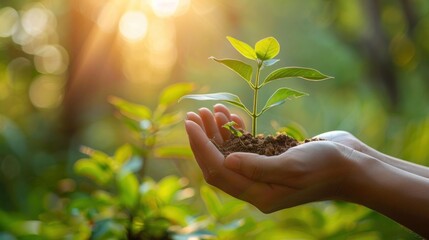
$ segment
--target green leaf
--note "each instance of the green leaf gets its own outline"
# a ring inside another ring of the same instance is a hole
[[[210,57],[210,59],[214,59],[213,60],[222,64],[232,70],[240,76],[249,83],[251,83],[252,76],[253,70],[251,66],[241,61],[233,59],[217,59],[214,57]]]
[[[283,78],[301,78],[306,80],[317,81],[324,80],[332,78],[332,77],[325,75],[318,71],[314,69],[309,68],[297,67],[285,67],[276,70],[270,73],[265,79],[263,83],[263,85],[264,85],[274,80],[280,79]]]
[[[123,116],[121,117],[120,118],[121,122],[134,133],[140,134],[141,130],[142,130],[141,128],[140,121],[137,121],[133,119],[128,118],[124,116]]]
[[[255,45],[255,49],[257,57],[261,60],[266,60],[271,59],[278,55],[278,54],[280,50],[280,45],[277,40],[273,37],[268,37],[258,41]]]
[[[105,153],[101,151],[96,150],[85,146],[82,146],[80,149],[81,152],[91,157],[91,161],[92,160],[98,164],[98,165],[104,169],[110,169],[108,170],[114,169],[115,165],[115,163],[111,157]]]
[[[188,94],[194,90],[194,84],[190,83],[176,83],[165,88],[161,93],[159,104],[167,106],[169,106],[177,102],[178,99],[184,95]]]
[[[187,218],[190,214],[181,206],[177,206],[170,205],[163,207],[160,212],[162,216],[168,219],[174,223],[178,224],[182,226],[186,226],[187,224]]]
[[[118,97],[112,96],[107,100],[119,110],[121,114],[127,117],[138,120],[149,119],[151,118],[152,114],[151,110],[147,107],[146,106],[132,103]]]
[[[226,129],[232,134],[235,136],[240,137],[244,134],[236,128],[234,127],[237,126],[237,123],[233,121],[230,122],[226,123],[225,124],[221,126]]]
[[[81,152],[89,156],[96,161],[101,163],[105,163],[110,161],[110,156],[105,153],[101,151],[96,150],[89,147],[83,146],[80,149]]]
[[[193,154],[191,150],[188,145],[178,146],[174,146],[170,145],[168,146],[163,146],[157,147],[154,151],[154,155],[158,158],[167,158],[172,159],[170,158],[177,159],[191,159],[193,158]]]
[[[243,202],[235,199],[231,199],[223,204],[222,206],[222,210],[221,212],[222,216],[233,216],[241,211],[246,208],[246,204]]]
[[[105,184],[110,180],[112,175],[109,169],[107,169],[102,166],[98,163],[92,159],[85,158],[77,161],[74,165],[74,170],[76,174],[87,177],[91,179],[97,183],[101,185]]]
[[[260,114],[273,107],[283,104],[286,100],[294,98],[297,98],[305,95],[309,95],[306,93],[297,91],[292,89],[286,88],[280,88],[268,99],[265,105]]]
[[[292,137],[299,141],[304,141],[307,134],[304,128],[300,125],[296,123],[291,123],[286,126],[278,129],[278,131],[282,133],[286,133],[287,135]]]
[[[202,185],[200,189],[200,193],[203,200],[208,211],[213,217],[217,218],[221,217],[222,209],[222,204],[220,200],[216,194],[209,186],[205,185]]]
[[[124,174],[119,174],[117,178],[117,184],[119,191],[119,195],[121,203],[125,206],[131,209],[135,206],[138,200],[139,192],[139,184],[136,176],[132,173],[129,172]]]
[[[165,177],[158,182],[157,187],[157,191],[159,199],[164,203],[167,204],[171,203],[172,200],[175,195],[182,187],[180,180],[178,177],[171,175],[173,176],[169,176]]]
[[[195,94],[183,96],[179,101],[183,100],[184,99],[205,100],[218,101],[223,101],[236,106],[244,110],[248,113],[250,114],[250,112],[241,101],[239,97],[233,94],[225,92],[219,92],[221,93],[201,94]]]
[[[122,166],[122,164],[128,161],[132,156],[133,152],[133,148],[128,144],[124,144],[115,151],[114,158],[115,162],[121,166]]]
[[[257,56],[254,49],[249,45],[246,43],[232,37],[228,36],[227,37],[228,40],[234,48],[241,54],[245,57],[252,60],[256,60],[257,58]]]
[[[183,113],[181,112],[177,112],[173,113],[164,113],[157,121],[159,128],[167,128],[172,126],[182,121],[183,119]]]

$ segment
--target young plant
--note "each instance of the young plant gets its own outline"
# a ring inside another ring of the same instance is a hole
[[[237,125],[234,121],[230,121],[232,122],[229,122],[223,125],[222,127],[226,129],[230,132],[235,136],[237,137],[241,137],[243,134],[240,130],[235,127]]]
[[[277,40],[273,37],[268,37],[261,40],[256,43],[254,48],[246,43],[231,37],[226,37],[232,46],[244,57],[254,61],[256,66],[256,73],[254,78],[253,76],[254,70],[252,66],[239,60],[233,59],[220,59],[213,57],[210,58],[232,70],[245,80],[253,92],[253,104],[250,109],[242,102],[238,96],[227,92],[223,92],[204,94],[193,94],[184,96],[180,99],[208,100],[221,101],[234,105],[244,110],[252,118],[252,135],[255,136],[257,131],[257,120],[264,112],[273,107],[283,104],[286,100],[303,96],[309,94],[285,87],[278,88],[265,103],[261,110],[258,106],[259,100],[258,98],[259,90],[266,85],[276,80],[291,78],[300,78],[305,80],[316,81],[324,80],[332,78],[314,69],[301,67],[285,67],[279,68],[271,72],[263,79],[261,79],[261,73],[264,68],[271,66],[277,63],[280,59],[275,59],[280,50],[280,46]]]

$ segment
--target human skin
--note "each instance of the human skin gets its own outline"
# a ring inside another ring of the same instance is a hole
[[[280,155],[271,157],[249,153],[234,153],[224,157],[211,141],[220,144],[230,137],[230,133],[221,126],[230,121],[234,121],[244,130],[244,124],[240,117],[232,113],[224,106],[219,104],[214,107],[213,112],[205,108],[200,109],[198,114],[192,112],[188,113],[185,123],[191,148],[207,182],[216,187],[235,197],[251,203],[263,212],[268,213],[311,202],[326,200],[342,200],[364,205],[387,216],[409,228],[424,237],[429,237],[429,229],[426,225],[429,221],[429,168],[410,163],[381,153],[369,147],[347,132],[339,131],[330,132],[318,135],[328,140],[311,142],[297,146]]]

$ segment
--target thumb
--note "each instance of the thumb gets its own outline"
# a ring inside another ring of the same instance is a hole
[[[267,156],[250,153],[239,152],[228,155],[224,161],[224,166],[229,169],[238,173],[252,180],[266,182],[270,182],[275,181],[276,177],[276,172],[278,173],[279,169],[281,166],[280,159],[276,156],[267,157]]]

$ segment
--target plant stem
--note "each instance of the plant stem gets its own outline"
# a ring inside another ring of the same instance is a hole
[[[258,60],[257,72],[256,75],[255,82],[253,90],[254,90],[253,105],[253,109],[251,117],[252,117],[252,135],[255,136],[256,136],[257,128],[257,120],[258,116],[257,112],[258,108],[258,93],[260,86],[259,87],[260,70],[263,62]]]

